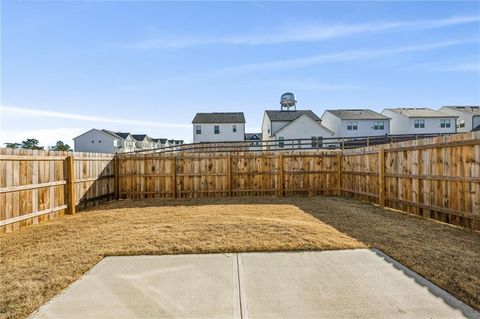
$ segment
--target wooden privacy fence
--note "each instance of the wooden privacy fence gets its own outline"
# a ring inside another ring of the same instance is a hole
[[[74,213],[76,207],[80,208],[110,199],[173,198],[244,196],[333,195],[349,196],[377,204],[472,229],[480,230],[480,132],[467,133],[340,151],[317,151],[202,153],[142,154],[105,154],[52,152],[0,149],[0,230],[10,230],[60,216],[67,212]]]
[[[369,202],[465,227],[480,230],[480,132],[459,134],[341,151],[296,151],[269,153],[246,152],[198,154],[184,153],[168,154],[126,154],[117,156],[118,166],[118,193],[120,198],[178,198],[229,196],[308,195],[335,195],[352,196]]]
[[[81,208],[114,198],[114,171],[112,154],[60,152],[37,150],[9,149],[0,149],[0,231],[9,231],[18,229],[22,227],[62,216],[66,213],[75,213],[75,208]]]

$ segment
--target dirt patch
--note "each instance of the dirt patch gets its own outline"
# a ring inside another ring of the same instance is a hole
[[[286,201],[278,203],[274,197],[256,203],[256,199],[243,198],[227,200],[210,199],[192,200],[175,200],[121,201],[108,204],[71,216],[26,228],[13,233],[0,235],[1,260],[0,265],[0,317],[5,318],[25,317],[77,279],[107,255],[132,255],[266,251],[315,250],[356,248],[365,247],[362,243],[334,229]]]

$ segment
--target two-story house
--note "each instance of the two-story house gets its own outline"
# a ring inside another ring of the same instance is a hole
[[[305,139],[333,137],[334,132],[322,125],[321,120],[312,110],[265,110],[262,125],[262,141],[276,141],[270,145],[276,145],[280,148],[283,148],[285,144],[284,140],[291,140],[287,143],[298,145],[298,147],[304,148],[311,147]],[[264,143],[265,148],[269,143]]]
[[[243,112],[216,112],[212,113],[197,113],[192,122],[193,126],[193,143],[208,142],[240,141],[244,141],[245,131],[245,118]]]
[[[456,120],[457,116],[445,113],[445,112],[434,110],[427,108],[392,108],[388,109],[384,109],[381,113],[386,116],[391,118],[390,125],[390,134],[421,134],[454,133],[456,132]]]
[[[321,117],[323,125],[333,131],[336,137],[351,137],[374,136],[378,136],[390,134],[390,118],[384,115],[368,109],[341,109],[339,110],[326,110]]]
[[[439,110],[441,111],[458,117],[456,123],[457,132],[467,132],[475,130],[480,130],[480,106],[444,106]]]
[[[76,152],[85,152],[108,153],[114,153],[119,152],[122,148],[123,142],[123,138],[111,131],[106,130],[102,130],[94,128],[74,138],[74,148]]]

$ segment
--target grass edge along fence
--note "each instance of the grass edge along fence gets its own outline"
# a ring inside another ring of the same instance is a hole
[[[75,213],[75,209],[114,199],[169,198],[180,198],[246,196],[339,195],[353,197],[386,207],[480,231],[480,132],[465,133],[340,151],[336,150],[265,152],[241,152],[194,154],[190,153],[156,154],[109,154],[56,152],[0,149],[0,230],[9,231],[50,219],[60,217],[66,213]]]

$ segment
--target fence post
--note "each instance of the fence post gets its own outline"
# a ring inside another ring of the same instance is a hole
[[[74,180],[75,182],[74,169],[74,159],[72,155],[70,155],[66,157],[66,161],[67,183],[67,196],[68,214],[75,214],[75,187]]]
[[[172,187],[172,197],[175,198],[177,197],[176,184],[176,158],[174,155],[171,159],[171,169]]]
[[[340,196],[342,195],[341,191],[342,187],[342,154],[338,154],[337,157],[338,164],[337,167],[337,173],[338,179],[337,192],[338,196]]]
[[[228,196],[232,197],[232,186],[233,182],[232,169],[232,159],[230,154],[229,153],[227,160],[228,158]]]
[[[379,169],[379,184],[378,182],[379,188],[379,206],[384,208],[385,204],[385,152],[384,148],[380,148],[379,151],[379,163],[378,161]]]
[[[280,196],[284,197],[284,158],[282,152],[279,156],[279,163],[280,179],[279,183],[280,191]]]
[[[120,166],[120,160],[117,154],[115,154],[114,157],[114,182],[115,190],[114,188],[115,195],[115,199],[118,200],[120,199],[120,184],[119,186],[120,180],[120,169],[119,164]]]

